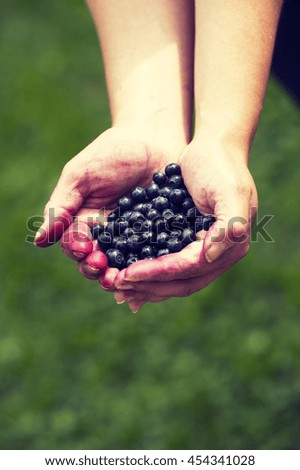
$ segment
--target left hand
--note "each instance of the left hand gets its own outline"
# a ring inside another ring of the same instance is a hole
[[[182,173],[186,186],[199,210],[205,214],[214,214],[217,220],[207,233],[199,233],[196,241],[187,246],[181,252],[164,256],[158,259],[141,261],[135,263],[118,274],[114,282],[116,290],[115,299],[119,302],[127,301],[131,309],[135,312],[146,302],[158,302],[173,297],[187,296],[204,288],[247,254],[250,246],[250,233],[253,218],[256,212],[258,203],[256,188],[246,163],[248,157],[241,152],[225,149],[220,145],[216,144],[212,147],[194,139],[186,149],[181,160]]]

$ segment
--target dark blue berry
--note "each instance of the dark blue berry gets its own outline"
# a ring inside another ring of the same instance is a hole
[[[108,222],[106,226],[105,227],[105,232],[107,232],[113,236],[116,234],[117,234],[115,227],[115,222]]]
[[[160,216],[160,212],[157,210],[153,208],[151,209],[150,209],[146,216],[148,220],[153,220],[159,217]]]
[[[147,198],[145,189],[141,187],[137,187],[133,189],[131,194],[133,199],[135,203],[144,202],[145,202]]]
[[[178,206],[179,205],[184,201],[184,193],[182,189],[176,188],[172,190],[169,198],[170,202]]]
[[[145,220],[145,216],[140,212],[139,211],[135,211],[133,212],[132,212],[128,220],[131,226],[137,222],[137,221],[142,222]]]
[[[127,240],[125,237],[119,236],[121,237],[115,237],[112,243],[113,248],[115,248],[122,252],[124,254],[126,253],[127,249]]]
[[[138,258],[139,260],[139,256],[138,253],[132,252],[128,252],[127,254],[127,258],[134,257]]]
[[[171,163],[166,166],[165,171],[166,174],[169,178],[173,176],[174,175],[181,175],[181,169],[179,165],[175,163]]]
[[[162,188],[161,188],[159,192],[160,196],[162,196],[169,199],[170,195],[172,191],[172,189],[167,186],[166,186]]]
[[[168,248],[163,248],[159,250],[157,254],[157,258],[165,255],[169,254],[170,252]]]
[[[173,229],[183,229],[186,222],[186,217],[184,216],[185,215],[180,213],[176,215],[175,215],[173,219],[169,225],[170,228]]]
[[[131,215],[132,211],[131,210],[129,211],[125,211],[122,215],[122,216],[125,220],[129,220],[129,219]]]
[[[142,214],[146,216],[148,213],[152,208],[152,204],[150,203],[144,203],[143,202],[142,207],[140,211]]]
[[[186,188],[184,187],[183,186],[182,191],[184,195],[184,199],[187,198],[191,198],[191,197]]]
[[[155,242],[156,238],[155,233],[151,231],[147,232],[143,232],[140,236],[140,237],[142,244],[150,244]]]
[[[169,224],[171,223],[175,216],[175,215],[172,209],[165,209],[162,213],[162,215],[165,220]]]
[[[96,224],[98,225],[94,225],[91,229],[93,239],[97,239],[100,234],[103,233],[104,229],[104,226],[102,225]]]
[[[183,245],[180,239],[175,237],[176,238],[170,238],[167,242],[166,246],[170,252],[174,253],[177,252],[181,251],[183,247]]]
[[[128,228],[129,223],[128,222],[128,221],[123,218],[120,218],[116,220],[114,224],[115,236],[116,234],[118,235],[122,234],[126,228]]]
[[[165,232],[167,228],[167,222],[163,217],[159,217],[153,221],[153,231],[157,234],[161,232]]]
[[[142,222],[141,232],[142,231],[143,232],[152,231],[153,226],[153,222],[150,220],[146,220]]]
[[[153,179],[154,183],[155,183],[160,187],[164,186],[167,180],[166,174],[162,172],[156,172],[155,174],[154,172]]]
[[[182,234],[183,233],[179,230],[172,230],[169,234],[170,238],[180,238]]]
[[[157,235],[157,246],[160,248],[166,247],[167,241],[169,240],[169,236],[166,232],[162,232]]]
[[[119,216],[120,218],[120,210],[121,209],[117,208],[115,209],[108,214],[107,218],[108,222],[112,222],[115,221]]]
[[[134,205],[132,209],[132,211],[135,211],[142,212],[143,203],[138,203]]]
[[[148,245],[144,245],[141,251],[141,256],[142,258],[155,257],[156,253],[156,250],[154,246]]]
[[[121,197],[118,201],[118,203],[120,210],[121,214],[122,213],[131,209],[132,205],[132,201],[130,197],[124,196],[125,197]]]
[[[201,217],[202,215],[199,210],[195,207],[193,207],[189,209],[186,214],[188,221],[193,220],[197,217]]]
[[[196,236],[194,231],[191,229],[187,228],[183,230],[181,239],[182,241],[183,246],[186,246],[195,240],[196,240]]]
[[[203,219],[203,229],[206,231],[208,231],[211,226],[216,220],[217,219],[213,216],[209,215],[210,216],[205,216]]]
[[[136,262],[140,259],[139,258],[138,256],[131,256],[127,258],[127,267]]]
[[[193,229],[196,233],[204,228],[203,224],[204,218],[201,216],[194,218],[193,227]]]
[[[190,198],[185,198],[182,203],[181,206],[181,208],[182,212],[186,213],[195,206],[193,200]]]
[[[125,259],[123,255],[119,250],[113,248],[108,250],[107,250],[106,254],[108,261],[108,266],[113,267],[120,269],[122,269],[126,266]]]
[[[171,187],[173,189],[178,188],[182,188],[184,184],[183,179],[180,175],[174,175],[169,178],[169,187]]]
[[[99,247],[104,251],[105,251],[111,247],[112,241],[113,238],[111,234],[107,232],[104,232],[100,234],[97,240],[98,242]]]
[[[160,196],[159,196],[152,201],[152,202],[154,209],[158,210],[160,212],[164,211],[165,209],[169,208],[169,202],[167,198]]]
[[[123,237],[127,238],[133,235],[134,235],[134,231],[133,228],[129,227],[127,228],[126,228],[122,234]]]
[[[159,186],[155,183],[151,183],[151,184],[147,186],[146,191],[147,196],[149,200],[153,200],[155,198],[159,196]]]
[[[128,250],[138,253],[141,251],[142,245],[142,240],[139,235],[135,234],[134,234],[127,239],[127,244]]]

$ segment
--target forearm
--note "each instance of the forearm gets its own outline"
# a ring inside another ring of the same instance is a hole
[[[151,127],[156,137],[169,134],[169,139],[188,141],[190,137],[193,78],[193,3],[189,0],[106,0],[86,0],[96,25],[102,48],[113,126],[130,126]]]
[[[195,82],[196,136],[206,139],[213,138],[225,145],[235,146],[247,155],[257,127],[263,103],[268,78],[278,21],[283,0],[196,0],[196,37]]]

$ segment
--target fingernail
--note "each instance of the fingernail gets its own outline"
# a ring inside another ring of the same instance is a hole
[[[116,303],[119,305],[126,303],[125,302],[125,300],[121,301],[117,301]]]
[[[78,258],[82,258],[86,256],[86,254],[84,253],[79,252],[75,251],[73,251],[74,256],[76,256]]]
[[[36,233],[35,235],[34,242],[34,243],[38,241],[40,239],[41,239],[44,233],[43,228],[43,224]]]
[[[96,268],[89,266],[88,265],[88,269],[90,273],[94,274],[98,274],[99,272],[100,271]]]
[[[208,263],[212,263],[219,257],[220,251],[218,246],[214,245],[212,245],[206,252],[205,256],[206,260]]]

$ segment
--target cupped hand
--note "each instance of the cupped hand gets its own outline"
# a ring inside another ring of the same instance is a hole
[[[163,146],[148,145],[148,138],[142,137],[139,132],[134,130],[111,128],[102,134],[76,156],[66,164],[44,210],[44,221],[36,235],[35,242],[36,246],[43,247],[50,246],[61,238],[61,248],[68,256],[77,261],[80,272],[90,279],[98,279],[100,273],[106,269],[105,259],[97,246],[97,242],[92,240],[90,228],[95,223],[103,223],[105,214],[117,206],[118,199],[137,185],[144,186],[150,182],[152,175],[155,171],[174,159],[170,154],[169,158]],[[109,268],[101,279],[104,288],[112,288],[112,280],[117,275],[117,270]]]
[[[250,244],[250,233],[252,222],[256,212],[258,203],[255,185],[247,166],[247,155],[235,150],[226,149],[214,142],[213,146],[194,139],[187,147],[181,159],[182,174],[186,185],[198,209],[204,214],[214,214],[216,221],[210,228],[208,232],[201,232],[197,234],[197,240],[186,247],[181,252],[167,255],[157,259],[137,262],[120,272],[115,279],[114,283],[116,288],[115,297],[118,302],[128,301],[131,310],[136,311],[146,302],[158,302],[173,297],[190,295],[204,288],[247,254]]]

